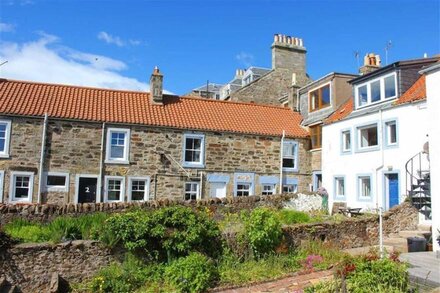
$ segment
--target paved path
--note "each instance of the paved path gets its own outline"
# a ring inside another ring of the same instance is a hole
[[[310,274],[298,275],[293,276],[270,282],[267,282],[247,287],[243,287],[234,289],[230,289],[222,291],[216,291],[223,293],[236,293],[259,292],[277,292],[281,293],[290,292],[288,293],[297,292],[303,292],[300,290],[308,286],[313,285],[321,281],[329,279],[333,277],[333,271],[327,270],[328,271],[323,271],[311,273]]]
[[[440,258],[437,258],[435,252],[413,252],[411,253],[403,253],[400,255],[400,259],[409,262],[410,266],[408,270],[412,280],[420,284],[425,284],[432,288],[440,287]]]

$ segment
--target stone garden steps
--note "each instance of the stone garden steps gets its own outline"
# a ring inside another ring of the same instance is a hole
[[[407,242],[406,238],[396,237],[391,237],[387,238],[384,238],[384,240],[383,242],[385,246],[391,246],[393,251],[404,252],[408,252]]]
[[[405,238],[412,237],[424,237],[424,235],[428,234],[428,235],[432,233],[428,230],[429,231],[416,230],[412,230],[414,231],[401,231],[397,234],[401,237],[407,239]]]

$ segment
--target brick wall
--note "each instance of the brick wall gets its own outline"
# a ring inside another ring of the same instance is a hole
[[[122,125],[121,128],[130,128],[131,132],[129,159],[129,165],[104,164],[103,176],[124,176],[128,185],[128,176],[149,176],[151,180],[150,187],[150,198],[162,198],[183,199],[184,183],[189,180],[171,157],[181,163],[182,157],[183,134],[190,131],[172,129]],[[208,174],[223,174],[229,176],[229,182],[227,186],[227,195],[233,195],[233,173],[255,173],[255,194],[261,194],[259,180],[260,176],[279,176],[280,138],[251,135],[205,132],[199,132],[205,134],[205,169],[188,169],[193,180],[199,180],[201,171],[203,180],[202,184],[203,188],[202,196],[209,196],[209,185],[206,179]],[[47,130],[46,151],[44,166],[44,172],[69,172],[69,192],[43,192],[41,202],[63,204],[75,202],[77,184],[76,180],[79,174],[99,175],[102,124],[55,120],[49,119]],[[5,170],[3,202],[9,202],[10,172],[18,170],[34,173],[33,202],[37,202],[39,166],[43,118],[6,118],[12,120],[10,158],[0,160],[0,170]],[[296,139],[299,143],[299,172],[283,174],[286,177],[298,179],[299,191],[306,190],[310,180],[310,156],[308,152],[308,139]],[[161,157],[159,153],[165,153],[167,158]]]

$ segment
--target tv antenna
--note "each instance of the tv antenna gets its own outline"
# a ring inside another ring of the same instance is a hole
[[[386,65],[388,65],[388,52],[391,48],[392,47],[392,43],[391,40],[389,40],[386,45],[385,50],[385,57]]]
[[[353,53],[355,58],[357,61],[357,69],[359,69],[360,65],[359,61],[360,53],[359,51],[354,51]]]

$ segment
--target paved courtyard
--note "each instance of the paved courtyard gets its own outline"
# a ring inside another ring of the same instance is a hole
[[[400,258],[401,260],[409,262],[410,265],[409,272],[411,280],[415,283],[428,286],[433,288],[440,287],[440,255],[437,259],[435,252],[414,252],[410,253],[405,253],[401,254]]]

